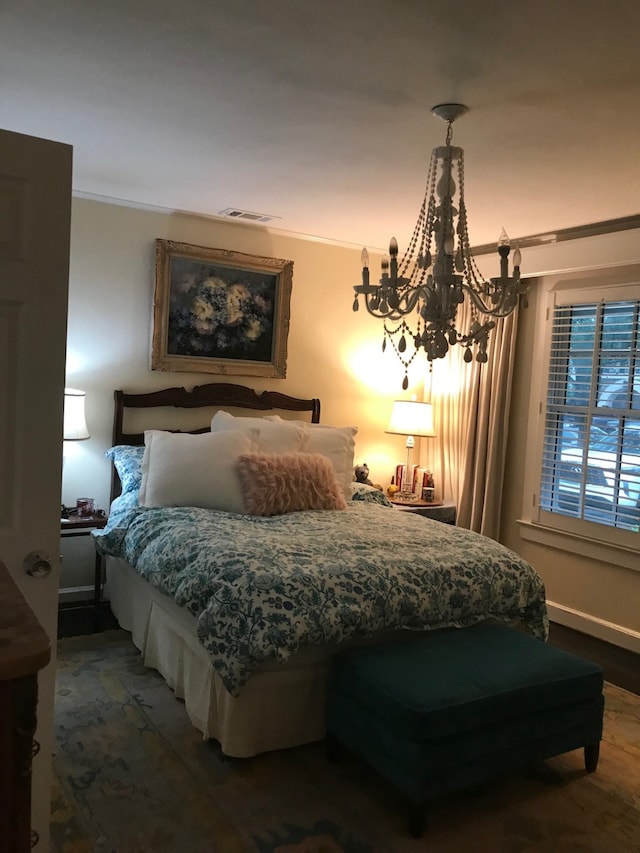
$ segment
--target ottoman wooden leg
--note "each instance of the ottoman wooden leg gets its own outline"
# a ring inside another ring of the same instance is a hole
[[[600,744],[599,742],[597,743],[588,745],[584,747],[585,768],[590,773],[595,772],[598,764]]]
[[[421,838],[425,829],[426,813],[426,808],[424,804],[418,804],[411,802],[409,809],[409,832],[413,838]]]

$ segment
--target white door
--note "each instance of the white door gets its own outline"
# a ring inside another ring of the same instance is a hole
[[[37,851],[44,853],[48,850],[55,671],[56,661],[57,599],[59,572],[63,397],[65,366],[71,192],[72,151],[71,146],[0,130],[0,554],[52,643],[51,663],[39,674],[38,728],[35,737],[42,747],[33,764],[32,828],[41,835]],[[37,579],[26,574],[22,560],[33,551],[43,552],[49,556],[53,568],[47,577]]]

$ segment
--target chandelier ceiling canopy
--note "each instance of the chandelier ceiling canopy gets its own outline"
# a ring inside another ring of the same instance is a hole
[[[497,247],[500,258],[500,276],[488,279],[482,277],[471,254],[464,194],[464,150],[451,144],[453,122],[469,110],[463,104],[441,104],[432,108],[432,113],[447,122],[446,143],[433,149],[424,196],[414,231],[405,254],[398,261],[398,246],[395,236],[391,238],[388,255],[383,256],[379,284],[370,284],[369,255],[366,247],[362,253],[362,283],[355,286],[354,311],[358,310],[361,295],[368,313],[384,321],[383,351],[390,343],[406,369],[402,389],[408,388],[408,366],[422,348],[429,362],[446,356],[451,346],[460,345],[465,348],[464,361],[471,362],[475,351],[476,362],[487,362],[488,335],[498,320],[512,313],[527,290],[527,285],[520,277],[520,252],[517,246],[513,254],[513,270],[509,275],[510,240],[503,228]],[[456,314],[466,298],[469,302],[470,318],[464,329]]]

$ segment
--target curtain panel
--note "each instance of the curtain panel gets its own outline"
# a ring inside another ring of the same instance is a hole
[[[490,334],[487,364],[479,364],[475,361],[468,364],[463,361],[464,349],[458,346],[452,347],[445,359],[433,363],[432,398],[438,445],[433,467],[445,497],[453,500],[457,506],[457,524],[497,540],[499,536],[504,474],[518,314],[517,308],[510,316],[498,322]],[[469,324],[471,306],[466,301],[460,308],[458,314],[462,323]]]

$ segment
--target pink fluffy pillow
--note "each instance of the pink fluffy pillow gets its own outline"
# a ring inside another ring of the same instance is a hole
[[[346,501],[336,478],[335,470],[331,461],[321,454],[294,452],[276,455],[256,453],[239,455],[236,465],[246,510],[249,515],[270,516],[305,510],[346,510]]]

